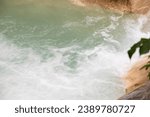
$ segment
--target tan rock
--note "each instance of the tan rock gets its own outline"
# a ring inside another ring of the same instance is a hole
[[[132,12],[145,14],[146,13],[150,10],[150,0],[131,0],[132,8]]]
[[[101,6],[106,7],[104,8],[114,9],[120,11],[131,12],[143,14],[147,13],[150,9],[150,0],[74,0],[74,3],[77,3],[77,5],[83,6],[95,4]]]
[[[142,58],[137,61],[123,78],[125,82],[125,84],[126,94],[118,99],[123,100],[150,100],[150,80],[148,78],[148,74],[150,71],[150,69],[146,70],[145,69],[141,69],[149,60],[150,62],[150,59],[147,54],[147,56],[142,57]]]
[[[146,57],[143,57],[136,62],[128,72],[128,73],[123,76],[124,81],[125,83],[125,87],[126,93],[129,93],[136,89],[140,87],[149,80],[147,76],[148,76],[148,74],[150,71],[150,70],[141,69],[145,64],[146,66],[146,64],[149,60],[148,56],[144,56]]]

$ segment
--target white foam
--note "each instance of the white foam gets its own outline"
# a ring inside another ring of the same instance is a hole
[[[142,17],[137,20],[130,19],[124,20],[123,24],[126,32],[122,37],[122,42],[117,41],[110,33],[111,31],[115,30],[119,24],[117,23],[120,17],[110,17],[112,20],[111,24],[107,27],[101,30],[97,30],[93,33],[93,37],[101,35],[106,41],[112,43],[108,45],[104,43],[100,44],[93,48],[89,49],[83,49],[78,46],[74,46],[63,48],[49,47],[48,51],[54,55],[52,57],[44,61],[41,55],[38,55],[35,51],[30,48],[20,48],[10,42],[8,42],[6,37],[3,35],[0,36],[0,94],[0,99],[116,99],[123,94],[123,85],[120,78],[121,76],[127,69],[131,63],[130,62],[126,52],[132,44],[138,40],[142,36],[147,36],[141,30],[144,21]],[[84,21],[89,25],[99,21],[101,18],[86,17],[81,23]],[[75,61],[74,66],[70,66],[70,61]],[[71,27],[72,24],[70,24],[66,27]],[[120,50],[116,49],[117,46]],[[76,57],[72,57],[73,54]]]
[[[5,53],[1,53],[0,60],[0,66],[6,69],[1,75],[1,99],[110,99],[110,94],[112,99],[117,98],[118,91],[122,92],[121,91],[122,87],[119,82],[118,79],[120,71],[123,71],[123,65],[127,63],[127,57],[125,57],[124,53],[116,52],[106,47],[102,46],[95,47],[95,49],[87,50],[82,50],[79,54],[78,52],[77,66],[74,71],[74,74],[69,71],[73,69],[66,65],[65,64],[65,60],[70,54],[64,56],[64,53],[69,53],[70,51],[74,51],[74,47],[70,48],[59,49],[51,48],[51,51],[54,52],[55,56],[54,58],[51,58],[45,62],[41,62],[41,57],[35,54],[32,50],[22,50],[16,47],[6,45],[2,48],[7,50],[7,55]],[[11,61],[17,57],[22,60],[24,57],[24,61],[19,63]],[[3,61],[3,55],[5,55],[6,61]],[[7,57],[9,58],[11,56],[11,59],[7,62]],[[15,53],[15,56],[12,56],[11,53]],[[23,51],[28,51],[24,53]]]

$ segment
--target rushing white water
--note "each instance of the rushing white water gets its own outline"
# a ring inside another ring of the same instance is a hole
[[[30,16],[35,15],[35,17],[41,19],[40,22],[33,18],[30,19],[28,14],[21,14],[28,11],[26,7],[19,11],[19,8],[15,6],[11,6],[8,10],[7,6],[0,16],[0,99],[116,99],[124,93],[123,88],[123,84],[121,80],[121,76],[127,69],[131,63],[127,55],[127,51],[132,44],[140,39],[140,37],[146,37],[149,35],[141,31],[144,25],[147,21],[147,16],[135,16],[127,14],[116,14],[102,9],[94,8],[86,9],[74,6],[70,3],[64,1],[64,5],[63,12],[60,5],[54,6],[59,1],[55,2],[50,7],[45,10],[42,5],[43,12],[47,11],[48,13],[44,14],[44,18],[40,17],[39,13],[35,14],[35,10],[42,8],[31,8],[32,12]],[[70,14],[60,18],[61,14],[66,12],[68,7]],[[50,16],[46,15],[50,12]],[[84,13],[81,13],[83,9]],[[46,16],[47,20],[44,19]],[[58,19],[54,18],[58,17]]]

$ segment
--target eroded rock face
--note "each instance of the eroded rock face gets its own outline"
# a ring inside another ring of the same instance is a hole
[[[142,69],[141,69],[144,65],[148,64],[147,63],[150,59],[149,60],[148,56],[144,56],[146,57],[143,57],[136,62],[127,73],[127,75],[126,73],[123,77],[123,79],[125,83],[125,87],[126,93],[129,93],[140,87],[145,83],[149,81],[148,76],[148,72],[149,74],[150,70]]]
[[[93,4],[101,6],[112,9],[118,9],[122,11],[130,11],[130,7],[131,5],[129,0],[73,0],[75,4],[76,2],[77,5],[84,6],[89,5],[93,5]]]
[[[107,8],[114,9],[119,10],[117,11],[122,11],[131,12],[143,14],[147,13],[150,9],[150,0],[72,0],[75,2],[79,5],[84,6],[94,4],[102,6]]]
[[[132,8],[132,12],[145,14],[146,13],[150,10],[150,0],[131,0]]]
[[[126,94],[120,98],[118,99],[123,100],[150,100],[150,80],[148,78],[148,74],[150,71],[150,69],[146,70],[145,69],[141,69],[150,59],[148,56],[150,55],[148,55],[141,58],[141,59],[136,62],[124,77],[125,84]]]

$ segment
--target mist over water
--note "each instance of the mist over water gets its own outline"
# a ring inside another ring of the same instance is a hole
[[[41,0],[26,0],[22,1],[16,0],[2,0],[0,11],[0,99],[116,99],[124,93],[121,78],[122,74],[126,72],[131,63],[126,52],[132,44],[140,39],[140,37],[149,35],[141,31],[141,30],[147,21],[147,17],[130,14],[118,14],[111,11],[102,9],[98,7],[86,7],[84,8],[73,5],[69,0],[44,0],[41,5]]]

